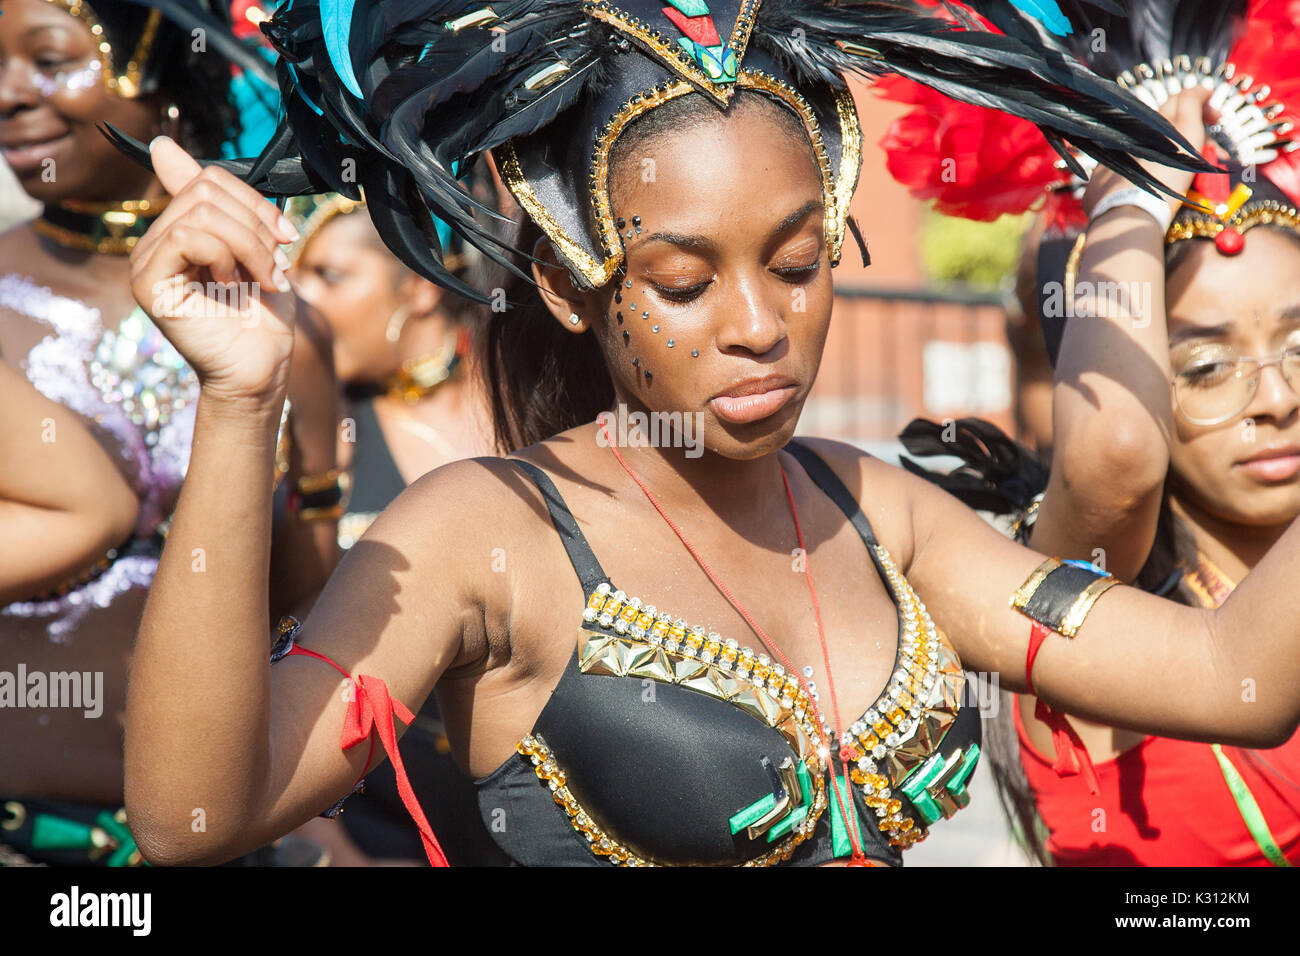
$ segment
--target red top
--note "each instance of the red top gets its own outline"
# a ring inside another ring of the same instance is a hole
[[[1094,764],[1102,794],[1093,796],[1080,776],[1057,777],[1052,758],[1037,751],[1026,737],[1018,700],[1013,709],[1023,765],[1040,814],[1051,833],[1046,848],[1060,866],[1270,866],[1244,823],[1210,745],[1151,736],[1113,759]],[[1299,732],[1280,748],[1255,752],[1224,746],[1223,751],[1248,785],[1282,853],[1291,863],[1300,865],[1300,736]],[[1256,752],[1276,773],[1259,764]]]

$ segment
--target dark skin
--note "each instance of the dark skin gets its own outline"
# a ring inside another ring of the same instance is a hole
[[[1154,291],[1152,314],[1135,323],[1125,315],[1069,323],[1063,344],[1056,389],[1056,445],[1052,476],[1030,544],[1049,553],[1092,560],[1103,554],[1109,571],[1126,580],[1137,576],[1151,549],[1166,482],[1172,508],[1192,532],[1199,550],[1232,581],[1242,581],[1300,514],[1300,472],[1259,475],[1243,463],[1265,451],[1300,451],[1300,395],[1275,366],[1264,370],[1251,403],[1226,422],[1209,426],[1191,423],[1176,407],[1170,383],[1173,375],[1208,356],[1271,356],[1300,342],[1300,298],[1291,293],[1288,278],[1300,268],[1300,241],[1271,229],[1250,229],[1243,251],[1233,257],[1220,254],[1212,241],[1195,240],[1176,270],[1165,275],[1163,236],[1146,213],[1122,206],[1091,224],[1080,278],[1092,281],[1139,281]],[[1140,743],[1146,735],[1075,719],[1074,724],[1095,761],[1107,760]],[[1168,100],[1162,112],[1198,145],[1214,115],[1203,108],[1204,92],[1192,91]],[[1034,717],[1035,699],[1026,695],[1019,704],[1030,742],[1043,753],[1052,753],[1051,730]],[[1085,206],[1130,184],[1103,169],[1094,177]],[[1191,175],[1163,172],[1164,181],[1180,194],[1191,186]]]
[[[42,396],[26,379],[22,362],[52,328],[23,315],[0,307],[0,529],[7,544],[0,556],[0,606],[46,593],[90,567],[133,532],[141,502],[118,464],[118,450],[80,415]],[[0,20],[0,143],[26,191],[44,203],[159,198],[166,194],[151,173],[119,152],[95,127],[106,121],[147,142],[167,127],[165,94],[128,100],[110,92],[101,80],[81,89],[69,89],[68,76],[84,69],[95,53],[89,26],[57,5],[38,0],[2,0]],[[74,708],[5,711],[6,760],[0,761],[0,792],[120,804],[123,787],[121,734],[130,654],[144,601],[144,592],[137,588],[90,614],[58,643],[47,639],[45,619],[0,617],[0,658],[24,662],[29,671],[103,672],[103,716],[90,721]],[[2,269],[99,311],[105,330],[114,330],[134,308],[128,256],[65,249],[23,224],[0,236]],[[289,479],[326,470],[334,463],[334,387],[328,359],[329,341],[308,318],[294,355],[295,442]],[[277,600],[287,609],[319,587],[336,560],[332,526],[285,524],[277,535],[273,561]],[[42,439],[44,421],[54,422],[56,440]],[[276,280],[272,270],[262,279],[269,289]]]
[[[456,329],[443,306],[447,294],[394,259],[363,209],[332,218],[311,235],[290,272],[297,294],[317,310],[333,335],[335,369],[341,382],[378,383],[397,373],[405,361],[443,352],[450,332],[454,346]],[[451,460],[491,452],[490,429],[467,357],[462,359],[453,376],[414,404],[388,394],[376,396],[372,402],[387,448],[406,483]],[[356,438],[340,430],[339,463],[348,464]],[[396,343],[387,337],[390,316],[405,308],[408,317],[399,325]]]
[[[688,241],[630,243],[626,266],[640,305],[645,279],[663,288],[711,283],[698,302],[678,313],[652,289],[649,299],[663,318],[659,335],[642,331],[626,347],[609,319],[613,289],[578,295],[558,268],[538,267],[547,302],[564,328],[573,312],[599,336],[621,402],[652,410],[705,411],[705,454],[693,460],[674,448],[627,448],[628,461],[798,669],[810,663],[831,723],[842,727],[868,707],[887,680],[895,655],[896,613],[854,530],[781,448],[794,432],[798,409],[814,380],[830,317],[830,281],[821,243],[821,215],[788,221],[822,196],[807,141],[787,136],[764,108],[734,108],[706,125],[650,140],[641,154],[657,158],[658,182],[644,192],[615,175],[614,213]],[[295,331],[273,301],[264,300],[260,322],[248,329],[214,308],[195,318],[160,316],[161,326],[204,378],[194,452],[172,533],[141,627],[128,704],[128,809],[139,844],[153,862],[216,862],[300,825],[346,791],[365,769],[365,747],[339,751],[339,729],[348,705],[339,673],[317,661],[292,657],[271,669],[266,655],[265,494],[256,489],[273,439],[271,418]],[[417,703],[437,685],[455,756],[473,776],[488,774],[508,758],[541,711],[572,654],[583,594],[534,487],[505,461],[480,459],[442,467],[411,485],[345,558],[301,631],[301,641],[353,673],[380,676],[397,699]],[[1150,730],[1256,741],[1282,739],[1300,718],[1298,635],[1276,633],[1248,647],[1229,638],[1300,611],[1300,595],[1280,585],[1300,557],[1300,536],[1288,536],[1226,610],[1210,615],[1118,588],[1097,605],[1076,642],[1049,641],[1035,667],[1036,687],[1055,702]],[[856,496],[881,539],[972,670],[998,671],[1005,686],[1020,687],[1029,628],[1006,598],[1043,559],[1000,536],[953,498],[844,444],[814,443]],[[756,647],[758,643],[596,436],[592,422],[517,453],[550,472],[611,578],[630,593]],[[159,143],[153,157],[177,211],[159,222],[134,253],[137,296],[176,271],[200,277],[208,267],[265,269],[271,246],[249,238],[252,223],[267,224],[263,201],[233,178],[201,169],[170,143]],[[710,418],[710,399],[736,383],[776,368],[794,379],[793,409],[738,428]],[[781,478],[788,473],[820,599],[832,674],[825,668]],[[185,206],[203,181],[228,192],[229,228],[201,234],[185,225]],[[217,513],[243,530],[204,575],[191,575],[180,556],[217,531]],[[1242,707],[1236,677],[1246,668],[1275,692]],[[1136,617],[1154,634],[1136,668],[1127,626]],[[801,312],[784,270],[807,267],[816,254]],[[180,642],[176,626],[183,617],[192,631],[223,639]],[[192,809],[206,807],[207,832],[191,831]],[[670,334],[683,342],[672,354],[655,340]],[[631,357],[658,369],[648,384]]]

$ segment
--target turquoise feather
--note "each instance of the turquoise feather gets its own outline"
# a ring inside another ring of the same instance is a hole
[[[1073,26],[1054,0],[1011,0],[1012,4],[1018,9],[1040,21],[1046,29],[1058,36],[1067,36],[1073,33]]]
[[[363,98],[353,70],[349,45],[353,11],[356,0],[320,0],[320,12],[325,46],[336,73],[346,89],[359,99]]]

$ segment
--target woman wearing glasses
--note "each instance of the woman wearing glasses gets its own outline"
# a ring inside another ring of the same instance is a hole
[[[1035,548],[1104,564],[1109,571],[1183,604],[1217,607],[1300,513],[1300,298],[1285,279],[1300,270],[1300,226],[1291,203],[1261,175],[1244,205],[1222,219],[1236,220],[1215,235],[1218,216],[1181,212],[1164,239],[1154,217],[1134,206],[1106,203],[1126,188],[1112,176],[1096,177],[1098,196],[1079,263],[1080,284],[1124,276],[1115,288],[1153,289],[1150,306],[1102,298],[1067,325],[1054,393],[1054,457],[1051,477],[1029,533]],[[1070,729],[1024,695],[1012,715],[1019,735],[1021,764],[1039,815],[1052,835],[1045,848],[1059,865],[1285,865],[1300,858],[1300,736],[1273,750],[1260,752],[1148,736],[1069,718],[1094,765],[1096,786],[1092,788],[1084,754],[1062,757]],[[1239,175],[1228,193],[1244,198]],[[1084,780],[1067,772],[1078,765]]]
[[[1296,27],[1284,10],[1243,0],[1217,9],[1222,19],[1202,36],[1203,52],[1168,47],[1188,6],[1170,2],[1150,12],[1171,29],[1145,33],[1124,22],[1099,22],[1113,42],[1105,55],[1079,51],[1100,74],[1117,76],[1231,175],[1160,173],[1163,183],[1187,202],[1160,201],[1103,168],[1093,175],[1083,203],[1087,226],[1067,258],[1040,246],[1037,281],[1043,327],[1068,317],[1055,372],[1051,474],[1044,494],[1027,501],[1044,472],[1013,452],[976,424],[966,426],[983,447],[965,457],[1021,514],[1017,533],[1039,551],[1100,564],[1117,576],[1185,606],[1219,606],[1300,513],[1300,296],[1292,280],[1300,266],[1300,227],[1288,105],[1273,100],[1294,90]],[[1031,695],[1006,696],[1007,711],[985,729],[1002,797],[1040,860],[1065,865],[1290,865],[1300,860],[1300,736],[1265,752],[1144,735],[1056,713]],[[940,480],[977,508],[990,507],[968,468]],[[904,438],[917,453],[938,450],[915,425]],[[1002,197],[990,182],[980,200],[991,203]],[[1252,680],[1244,679],[1242,702],[1255,700]],[[1134,628],[1134,647],[1150,636]]]

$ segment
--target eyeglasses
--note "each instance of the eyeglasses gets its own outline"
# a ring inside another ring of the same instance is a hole
[[[1276,365],[1289,386],[1300,393],[1300,344],[1270,357],[1238,357],[1227,351],[1221,355],[1199,358],[1173,376],[1172,385],[1177,409],[1190,424],[1205,426],[1221,424],[1232,419],[1247,408],[1257,393],[1263,369]]]

